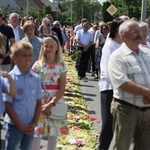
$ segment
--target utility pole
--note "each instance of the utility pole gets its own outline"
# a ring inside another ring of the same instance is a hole
[[[27,9],[27,13],[26,11],[27,15],[26,13],[27,17],[29,17],[29,0],[27,0],[27,7],[26,5]]]
[[[57,9],[56,7],[57,11],[57,19],[58,21],[58,17],[59,11],[58,13],[59,9],[58,11],[59,7],[58,4],[59,6],[59,0],[57,0]]]
[[[142,4],[141,15],[141,21],[144,22],[145,22],[145,21],[147,17],[147,0],[142,0]]]
[[[82,7],[81,13],[82,15],[81,14],[83,20],[83,4]]]
[[[72,24],[72,17],[73,9],[72,0],[71,1],[71,26]]]

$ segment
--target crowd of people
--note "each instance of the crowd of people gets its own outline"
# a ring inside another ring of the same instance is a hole
[[[119,18],[115,18],[112,22],[110,29],[109,35],[102,50],[102,55],[100,65],[101,70],[100,79],[100,91],[102,123],[102,127],[101,134],[99,138],[99,150],[108,150],[113,137],[114,135],[114,143],[113,150],[128,150],[133,142],[133,149],[140,150],[149,150],[149,145],[147,139],[150,139],[149,134],[149,120],[150,110],[149,87],[150,87],[149,83],[150,81],[149,76],[150,76],[148,64],[149,64],[149,55],[150,51],[149,42],[150,29],[149,18],[144,22],[139,22],[133,18],[130,19],[128,16],[120,16]]]
[[[48,137],[47,148],[49,150],[55,150],[57,143],[57,136],[63,135],[67,135],[69,132],[67,116],[62,120],[50,118],[52,107],[55,107],[58,101],[62,103],[64,102],[63,94],[65,89],[67,68],[63,61],[62,54],[65,41],[65,33],[61,30],[59,21],[53,21],[53,18],[51,14],[47,14],[40,25],[39,20],[32,17],[24,17],[21,21],[19,15],[16,13],[11,13],[7,23],[2,12],[0,14],[0,57],[1,66],[0,76],[1,84],[0,92],[1,90],[0,109],[0,115],[4,116],[5,143],[5,150],[19,150],[17,149],[25,150],[40,150],[41,141],[42,137]]]
[[[133,141],[135,150],[149,150],[150,130],[149,131],[150,121],[150,56],[150,19],[146,19],[145,22],[138,22],[135,17],[130,18],[124,15],[114,19],[110,23],[101,22],[92,24],[84,17],[79,24],[75,26],[62,26],[58,20],[54,21],[52,14],[47,14],[41,21],[32,17],[27,17],[21,18],[19,14],[15,13],[11,13],[7,21],[2,11],[0,14],[0,86],[0,115],[4,115],[4,127],[6,135],[5,140],[5,149],[8,150],[40,150],[40,145],[42,137],[48,137],[47,150],[55,150],[57,143],[57,136],[69,134],[68,122],[67,118],[63,120],[50,119],[50,111],[58,101],[64,102],[63,94],[65,89],[67,68],[62,58],[62,53],[66,51],[69,53],[72,49],[81,54],[78,60],[78,64],[77,69],[79,80],[89,80],[86,76],[86,72],[90,72],[94,79],[99,80],[102,124],[101,135],[100,133],[98,150],[108,150],[113,137],[115,138],[114,150],[128,150]]]

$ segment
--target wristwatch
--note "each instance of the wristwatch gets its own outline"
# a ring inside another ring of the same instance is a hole
[[[54,101],[55,100],[51,100],[50,102],[54,107],[56,105]]]

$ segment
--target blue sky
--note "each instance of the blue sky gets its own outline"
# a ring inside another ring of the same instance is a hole
[[[100,2],[102,2],[100,3],[107,1],[105,0],[98,0]]]

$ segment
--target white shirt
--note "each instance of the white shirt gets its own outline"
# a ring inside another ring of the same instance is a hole
[[[150,30],[147,35],[147,37],[146,41],[150,44]]]
[[[11,26],[13,30],[15,37],[15,41],[19,41],[20,39],[18,27],[17,25],[15,29],[10,23],[9,26]]]
[[[106,41],[102,50],[102,55],[100,65],[101,70],[100,79],[100,91],[112,90],[113,89],[109,79],[108,70],[108,60],[109,60],[111,55],[115,50],[121,46],[121,44],[119,44],[110,38],[109,39],[108,37],[107,42]]]
[[[88,45],[89,43],[89,42],[93,41],[93,35],[88,31],[84,32],[82,28],[81,30],[78,30],[75,37],[76,40],[80,40],[80,43],[81,41],[84,45]]]
[[[140,48],[143,48],[141,47],[145,48],[149,48],[150,50],[150,43],[148,41],[146,45],[140,44],[139,45]]]
[[[111,83],[112,83],[114,90],[114,97],[118,99],[123,100],[134,105],[141,107],[145,107],[150,106],[150,103],[149,105],[145,105],[143,102],[143,97],[145,96],[139,95],[135,95],[131,93],[125,91],[120,88],[119,87],[123,84],[129,80],[130,80],[136,83],[145,87],[150,88],[150,50],[146,48],[139,48],[139,54],[135,53],[127,47],[125,43],[123,43],[119,49],[118,49],[112,54],[108,63],[108,71]]]

